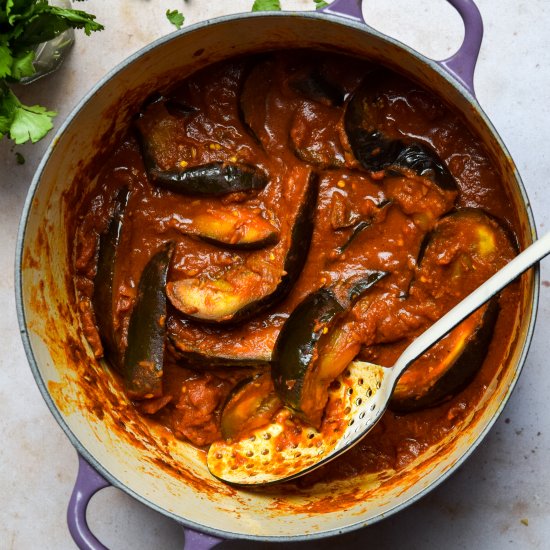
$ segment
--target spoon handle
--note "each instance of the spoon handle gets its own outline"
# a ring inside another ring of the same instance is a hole
[[[414,340],[405,350],[399,358],[392,369],[392,374],[396,381],[410,364],[441,339],[457,325],[530,267],[550,253],[550,233],[548,233],[536,241],[455,306],[427,330]]]

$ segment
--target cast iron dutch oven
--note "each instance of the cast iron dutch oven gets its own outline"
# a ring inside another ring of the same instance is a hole
[[[380,61],[419,82],[464,116],[472,132],[480,137],[498,169],[521,221],[520,246],[525,247],[533,241],[535,229],[525,190],[506,148],[476,101],[473,89],[473,73],[483,33],[480,14],[472,0],[449,0],[463,18],[466,38],[456,55],[437,63],[364,25],[358,0],[337,0],[322,12],[292,13],[281,12],[234,15],[198,24],[159,40],[135,54],[105,77],[72,112],[48,149],[29,191],[21,222],[16,261],[16,288],[19,319],[25,349],[38,386],[53,414],[81,456],[78,478],[68,513],[70,531],[81,548],[104,548],[86,526],[85,513],[88,501],[98,489],[111,484],[188,527],[187,545],[206,549],[222,538],[274,541],[309,540],[346,532],[372,523],[414,502],[455,470],[483,438],[503,408],[521,371],[532,335],[538,296],[538,271],[532,271],[522,278],[522,302],[506,361],[473,414],[439,446],[426,453],[397,476],[356,478],[350,483],[320,484],[309,490],[286,495],[281,489],[247,492],[232,489],[211,478],[198,451],[185,443],[163,439],[148,429],[140,417],[128,415],[129,404],[104,365],[93,356],[81,332],[72,278],[72,253],[67,223],[74,211],[68,197],[75,197],[74,186],[88,189],[103,158],[122,135],[137,107],[152,90],[162,89],[204,66],[237,55],[269,49],[306,47],[343,52]],[[93,387],[104,392],[101,409],[89,406],[87,393]]]

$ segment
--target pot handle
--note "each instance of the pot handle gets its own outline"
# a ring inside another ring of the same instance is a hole
[[[455,54],[448,58],[437,62],[442,67],[458,81],[475,97],[474,82],[474,73],[483,37],[483,22],[479,9],[473,0],[446,0],[459,12],[464,24],[464,38],[461,45]]]
[[[70,533],[77,546],[82,550],[109,550],[93,534],[89,528],[86,518],[86,513],[89,502],[95,493],[111,484],[100,475],[79,453],[79,467],[76,482],[69,503],[67,513],[67,520]],[[184,528],[185,538],[184,548],[188,550],[209,550],[221,542],[221,539],[192,530]]]
[[[67,513],[67,520],[70,533],[75,543],[82,550],[108,550],[92,533],[89,528],[86,519],[86,511],[90,500],[95,493],[104,488],[111,485],[85,461],[79,453],[79,465],[77,477],[75,484],[69,503]]]
[[[468,90],[475,97],[473,78],[476,64],[481,45],[483,34],[483,23],[481,15],[474,0],[447,0],[458,12],[463,21],[465,30],[464,39],[456,53],[447,59],[435,62]],[[338,15],[362,23],[366,23],[362,13],[362,0],[335,0],[320,11],[329,14]]]
[[[327,6],[317,11],[340,16],[366,24],[365,20],[362,13],[362,0],[334,0]]]

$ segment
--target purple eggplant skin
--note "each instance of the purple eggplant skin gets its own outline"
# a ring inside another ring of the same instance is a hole
[[[345,310],[343,306],[330,289],[323,288],[306,297],[295,309],[284,324],[276,343],[273,356],[272,374],[276,391],[286,405],[299,412],[302,389],[302,382],[315,354],[316,347],[323,332],[319,328],[331,323],[335,318]],[[291,385],[286,383],[289,381],[296,381]]]
[[[273,84],[273,80],[275,73],[275,64],[272,58],[260,56],[254,64],[248,67],[241,86],[238,108],[240,118],[244,127],[250,136],[264,149],[265,143],[261,140],[265,135],[264,117],[266,116],[267,101],[267,97]]]
[[[342,254],[351,244],[362,231],[366,229],[372,225],[372,220],[361,220],[352,227],[352,232],[350,236],[346,242],[341,246],[337,248],[337,253]]]
[[[358,236],[360,233],[372,225],[373,221],[372,219],[365,219],[367,220],[362,220],[356,223],[352,228],[351,234],[345,243],[336,249],[337,254],[341,254],[345,252],[348,248]],[[379,209],[386,208],[392,204],[392,200],[383,200],[379,205]]]
[[[441,189],[449,191],[458,191],[458,186],[454,178],[445,164],[437,154],[434,149],[427,145],[415,142],[403,147],[393,162],[388,168],[388,172],[396,172],[400,174],[402,168],[409,169],[420,176],[429,178]]]
[[[353,283],[344,296],[330,288],[322,288],[306,297],[294,310],[286,321],[277,339],[273,353],[271,370],[276,392],[284,404],[300,415],[302,411],[302,403],[306,397],[304,393],[304,382],[309,370],[314,368],[316,359],[319,355],[317,347],[322,335],[329,333],[339,319],[350,310],[354,302],[385,276],[386,272],[372,271],[361,277]]]
[[[187,118],[199,112],[199,110],[195,107],[191,106],[184,102],[175,98],[169,98],[165,100],[164,105],[166,109],[170,115],[179,118]]]
[[[480,322],[470,336],[465,349],[452,365],[430,389],[427,393],[420,397],[397,400],[391,399],[389,408],[393,411],[399,413],[409,413],[437,406],[457,394],[469,385],[483,365],[489,349],[500,310],[498,296],[490,301]]]
[[[139,400],[162,396],[162,380],[166,330],[165,326],[167,303],[165,289],[168,271],[173,251],[173,243],[167,243],[148,261],[140,277],[136,300],[131,314],[128,328],[127,345],[124,357],[123,374],[127,395],[132,399]]]
[[[403,145],[401,141],[392,140],[385,138],[379,130],[369,131],[359,128],[349,128],[345,123],[347,138],[354,156],[365,170],[376,172],[380,171],[391,165],[402,149]]]
[[[246,192],[263,189],[269,181],[268,175],[258,167],[242,163],[237,164],[221,162],[214,162],[192,167],[182,170],[161,170],[146,163],[147,173],[152,185],[180,194],[192,196],[221,196],[237,192]]]
[[[154,92],[145,99],[137,116],[137,119],[141,117],[148,107],[158,103],[164,103],[164,106],[170,115],[179,118],[187,118],[199,112],[199,109],[186,103],[178,98],[170,97],[167,98],[158,92]]]
[[[114,368],[120,371],[121,365],[121,358],[114,325],[113,296],[113,285],[116,261],[116,255],[119,244],[124,218],[124,213],[129,197],[129,191],[126,187],[118,191],[114,201],[113,211],[107,229],[99,236],[99,242],[96,274],[94,280],[94,286],[92,298],[92,304],[95,315],[98,330],[104,350],[105,357]]]
[[[268,367],[271,362],[264,357],[250,357],[242,358],[227,356],[217,356],[195,351],[182,351],[177,348],[174,352],[179,364],[185,367],[199,370],[203,370],[225,368],[249,368]]]
[[[344,91],[328,80],[317,70],[313,70],[307,75],[290,80],[289,87],[307,99],[330,106],[339,106],[343,104],[345,96]]]
[[[379,83],[384,83],[387,77],[386,71],[379,71],[370,75],[358,88],[347,103],[344,115],[344,128],[348,142],[354,156],[365,170],[376,172],[384,170],[400,174],[402,169],[408,169],[420,176],[428,177],[443,190],[459,190],[456,181],[443,161],[430,145],[403,139],[393,139],[387,136],[378,128],[379,120],[379,115],[376,111],[377,100],[381,91],[378,87]]]
[[[196,236],[203,241],[221,248],[238,251],[247,251],[258,250],[277,243],[279,237],[275,234],[271,235],[263,239],[246,243],[230,243],[199,234]]]

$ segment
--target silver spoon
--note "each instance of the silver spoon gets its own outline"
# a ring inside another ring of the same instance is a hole
[[[453,308],[410,344],[391,368],[356,361],[338,378],[340,385],[330,393],[326,411],[337,410],[339,414],[326,414],[320,433],[294,419],[290,411],[283,408],[271,424],[252,431],[245,439],[233,442],[218,441],[212,444],[208,452],[207,463],[212,474],[223,481],[237,485],[252,486],[263,485],[290,480],[303,475],[325,464],[348,450],[366,435],[379,420],[386,409],[398,380],[413,362],[448,333],[462,321],[534,264],[550,253],[550,232],[521,253]]]

